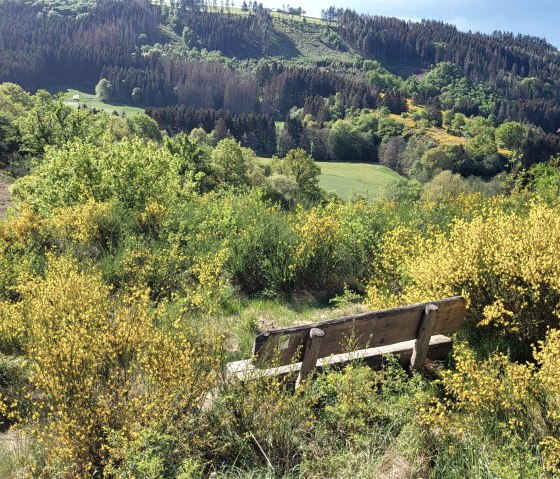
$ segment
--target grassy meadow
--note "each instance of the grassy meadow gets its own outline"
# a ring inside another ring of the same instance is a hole
[[[81,84],[79,85],[54,85],[48,89],[54,93],[62,93],[66,104],[77,108],[79,105],[83,105],[110,113],[116,112],[120,114],[132,115],[137,113],[141,113],[145,110],[142,108],[121,104],[116,104],[100,101],[95,94],[94,87],[86,84]],[[71,99],[76,95],[79,95],[79,102]]]
[[[399,178],[399,174],[388,168],[380,165],[364,163],[332,162],[316,162],[321,168],[320,183],[321,187],[330,192],[333,192],[342,198],[349,199],[354,196],[368,196],[372,198],[376,196],[380,188]]]
[[[389,184],[399,178],[399,174],[387,167],[377,164],[357,162],[332,162],[315,162],[321,169],[321,173],[319,177],[319,183],[321,187],[328,192],[334,193],[341,198],[347,200],[359,196],[373,198],[377,196],[379,189]],[[270,164],[271,158],[260,158],[258,159],[262,165]]]

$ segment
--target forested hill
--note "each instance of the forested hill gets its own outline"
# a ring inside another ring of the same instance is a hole
[[[282,153],[301,146],[319,160],[344,160],[375,161],[390,138],[401,134],[407,141],[431,128],[444,128],[459,139],[446,139],[447,144],[463,147],[476,135],[475,153],[467,152],[470,167],[456,166],[457,172],[490,176],[506,168],[508,157],[494,140],[493,129],[504,123],[517,122],[525,125],[522,153],[524,165],[545,161],[560,148],[560,52],[543,39],[497,32],[491,35],[459,32],[454,26],[434,21],[412,22],[329,7],[319,19],[302,17],[300,9],[274,13],[255,1],[233,8],[227,0],[223,6],[191,0],[165,2],[140,0],[55,0],[36,2],[29,0],[0,0],[0,82],[15,82],[28,89],[98,86],[98,98],[109,103],[142,107],[169,133],[202,129],[207,134],[216,131],[219,138],[229,134],[264,157]],[[464,123],[469,117],[484,123],[484,130]],[[378,118],[359,117],[378,108]],[[397,168],[407,175],[409,167]]]
[[[51,82],[97,81],[103,76],[112,81],[114,100],[131,101],[133,89],[138,88],[135,101],[145,106],[181,105],[230,110],[234,112],[266,112],[282,120],[291,106],[303,107],[306,99],[318,95],[327,97],[339,91],[345,92],[344,102],[355,107],[372,106],[371,95],[375,96],[385,85],[366,82],[358,70],[364,59],[376,59],[389,69],[406,76],[426,71],[439,62],[448,61],[458,65],[470,81],[487,85],[503,97],[492,105],[492,112],[500,119],[527,120],[555,132],[560,126],[560,59],[558,50],[542,39],[501,33],[486,35],[459,32],[454,26],[434,21],[411,22],[392,18],[360,15],[353,11],[329,9],[323,23],[303,22],[293,15],[273,16],[260,5],[248,12],[234,10],[235,14],[214,12],[212,5],[195,4],[191,1],[174,1],[162,7],[139,0],[126,1],[102,0],[95,2],[57,0],[41,2],[7,0],[0,3],[0,81],[12,81],[28,88],[40,88]],[[480,105],[468,99],[456,106],[465,113],[478,113]],[[423,97],[434,97],[436,92],[422,91]],[[312,72],[314,67],[331,68]],[[306,68],[294,70],[296,64]]]
[[[365,57],[378,59],[386,66],[405,73],[411,73],[411,69],[428,68],[432,65],[444,61],[452,62],[459,66],[470,80],[476,83],[485,83],[503,94],[506,100],[500,104],[499,117],[526,118],[533,122],[539,122],[549,130],[555,132],[558,128],[558,106],[556,102],[560,97],[560,52],[542,38],[497,32],[491,35],[461,32],[451,25],[434,21],[411,22],[394,18],[365,16],[349,10],[338,12],[340,36]]]
[[[340,10],[337,15],[341,36],[365,56],[374,58],[392,65],[396,68],[408,68],[412,64],[420,65],[424,68],[442,61],[451,61],[462,67],[471,80],[478,82],[489,82],[495,86],[512,87],[516,82],[499,83],[508,77],[536,77],[544,81],[558,80],[560,73],[559,54],[558,50],[542,38],[495,31],[492,35],[459,32],[455,26],[438,21],[426,20],[415,22],[390,17],[360,15],[350,10]]]

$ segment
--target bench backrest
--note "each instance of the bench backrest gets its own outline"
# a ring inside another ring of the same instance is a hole
[[[311,324],[267,331],[257,336],[254,343],[253,354],[258,363],[271,364],[281,366],[302,361],[311,330],[320,330],[324,333],[322,337],[316,353],[318,358],[349,352],[349,345],[355,350],[379,347],[417,339],[421,330],[428,305],[434,305],[438,308],[430,324],[429,336],[454,332],[460,328],[465,318],[466,304],[465,299],[459,296],[426,303],[377,311]]]

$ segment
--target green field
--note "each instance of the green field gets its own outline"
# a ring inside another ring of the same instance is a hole
[[[320,186],[324,189],[335,193],[342,198],[348,199],[355,195],[374,197],[378,194],[379,188],[392,182],[400,177],[398,173],[384,166],[366,163],[334,162],[316,162],[321,167]]]
[[[376,197],[380,188],[391,183],[401,177],[398,173],[386,167],[376,164],[356,162],[315,162],[321,169],[321,174],[319,178],[319,182],[321,187],[328,192],[332,192],[344,199],[349,199],[355,196],[363,196],[371,198]],[[264,165],[271,163],[271,158],[259,158],[259,160]]]
[[[53,85],[48,89],[53,93],[63,93],[66,104],[76,107],[79,105],[86,105],[86,106],[111,113],[115,111],[120,114],[124,113],[128,115],[145,112],[143,108],[126,105],[108,103],[98,100],[95,94],[93,86],[85,85]],[[72,99],[75,95],[79,95],[79,101],[73,101]]]

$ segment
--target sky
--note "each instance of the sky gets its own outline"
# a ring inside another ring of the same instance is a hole
[[[556,47],[560,47],[560,0],[340,0],[331,2],[316,0],[293,0],[271,0],[262,2],[269,7],[281,7],[286,2],[293,7],[301,6],[310,16],[320,16],[321,10],[331,5],[355,10],[360,13],[364,13],[398,17],[411,20],[432,19],[440,20],[456,25],[459,30],[466,31],[470,30],[491,33],[496,30],[527,34],[545,38]]]

